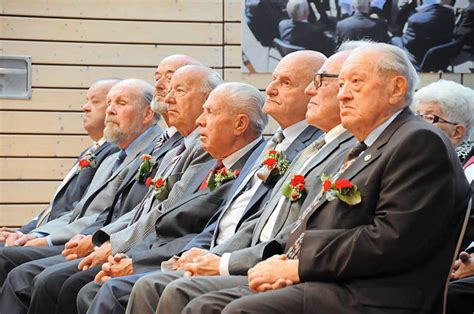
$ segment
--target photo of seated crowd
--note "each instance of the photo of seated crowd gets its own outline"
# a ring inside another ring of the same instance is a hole
[[[263,91],[242,81],[224,79],[220,72],[184,52],[164,56],[154,68],[153,78],[103,76],[88,86],[82,110],[82,124],[91,144],[79,154],[43,210],[17,228],[3,226],[0,231],[0,313],[89,313],[354,313],[421,313],[474,314],[474,89],[442,78],[421,87],[417,64],[408,46],[395,45],[388,34],[385,1],[371,3],[361,0],[347,4],[339,0],[336,21],[325,1],[307,1],[317,9],[318,24],[291,36],[300,23],[285,18],[278,23],[283,40],[295,40],[279,59]],[[311,21],[306,1],[289,0],[286,9],[303,8],[305,24]],[[324,50],[317,47],[293,48],[311,38],[329,41]],[[364,18],[375,26],[362,32],[351,27]],[[321,26],[334,30],[338,37],[311,32]],[[265,137],[269,120],[276,122],[275,132]],[[259,1],[246,1],[242,9],[248,9]],[[270,1],[273,6],[282,8],[282,1]],[[472,31],[459,38],[472,36]]]
[[[474,59],[474,2],[470,0],[411,0],[405,1],[385,0],[246,0],[244,9],[243,44],[244,71],[263,72],[271,71],[269,60],[263,61],[262,55],[277,60],[291,52],[308,49],[319,51],[328,56],[334,53],[343,41],[363,39],[395,45],[407,51],[410,55],[410,60],[418,72],[439,72],[473,73],[474,69],[473,63]]]

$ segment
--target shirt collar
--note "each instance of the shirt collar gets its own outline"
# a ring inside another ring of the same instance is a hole
[[[341,134],[345,132],[347,130],[341,125],[343,124],[338,124],[340,125],[335,126],[324,135],[325,143],[327,144],[331,142],[341,135]]]
[[[172,126],[173,127],[168,127],[165,131],[168,136],[168,138],[171,138],[175,133],[176,135],[177,130],[176,128]]]
[[[157,125],[152,125],[141,134],[134,140],[125,148],[125,151],[127,155],[128,157],[134,149],[148,134],[152,132],[152,131],[156,126]]]
[[[382,133],[388,126],[403,110],[403,108],[395,113],[388,119],[376,128],[364,139],[364,143],[369,147],[373,145],[378,138]]]
[[[232,154],[223,159],[222,162],[227,169],[231,169],[233,165],[256,145],[263,139],[261,137],[257,137],[256,139]]]
[[[192,143],[198,138],[199,134],[199,128],[197,128],[194,130],[183,139],[186,150],[187,149],[192,146]]]
[[[293,142],[308,126],[308,122],[306,120],[302,120],[282,130],[283,134],[285,138],[285,141]]]
[[[96,142],[94,142],[94,145],[97,145],[99,147],[103,145],[106,141],[105,137],[103,137]]]

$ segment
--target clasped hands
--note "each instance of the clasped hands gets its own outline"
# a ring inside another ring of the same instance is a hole
[[[463,251],[459,255],[459,259],[454,262],[450,276],[451,279],[454,280],[462,279],[467,277],[474,276],[474,253],[469,254],[469,253]]]
[[[22,232],[5,227],[0,228],[1,233],[0,238],[0,242],[4,242],[6,246],[12,247],[17,246],[47,246],[48,244],[46,238],[38,238],[33,234],[23,234]]]

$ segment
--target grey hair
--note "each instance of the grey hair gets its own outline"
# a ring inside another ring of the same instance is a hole
[[[352,0],[352,5],[356,11],[362,12],[364,13],[368,13],[370,8],[370,4],[369,0]]]
[[[405,98],[405,105],[408,106],[412,103],[415,90],[418,85],[419,81],[417,73],[409,59],[409,55],[403,50],[395,46],[384,43],[371,43],[355,49],[355,52],[372,51],[378,51],[385,55],[375,60],[378,71],[382,73],[385,72],[394,72],[403,76],[407,82],[407,88]]]
[[[289,0],[286,7],[288,14],[292,20],[302,20],[306,19],[309,11],[309,7],[307,1],[305,0]]]
[[[417,91],[414,96],[414,104],[415,108],[421,102],[436,102],[440,107],[442,111],[447,117],[448,120],[457,123],[464,125],[466,128],[466,133],[463,140],[468,139],[471,137],[473,131],[474,119],[474,91],[471,89],[455,82],[444,80],[439,80],[428,85]]]
[[[145,109],[146,107],[150,107],[151,101],[152,103],[154,93],[154,89],[153,86],[144,80],[140,79],[132,78],[130,79],[126,79],[121,81],[116,85],[131,85],[135,87],[137,89],[140,96],[140,104],[142,105],[142,109]],[[159,114],[155,113],[154,116],[154,122],[156,123],[159,119]]]
[[[344,41],[338,48],[336,52],[351,51],[352,51],[358,48],[367,46],[375,42],[369,39],[362,39],[360,40],[356,40]]]
[[[203,92],[209,93],[217,87],[223,83],[223,80],[219,74],[215,71],[210,69],[208,73],[205,77],[202,83],[202,87],[201,87]]]
[[[258,89],[251,85],[238,82],[230,82],[228,83],[224,83],[217,87],[214,92],[222,91],[226,93],[226,102],[231,111],[242,111],[248,115],[250,120],[250,127],[253,132],[257,134],[261,134],[268,122],[268,117],[262,110],[265,100],[265,96]]]

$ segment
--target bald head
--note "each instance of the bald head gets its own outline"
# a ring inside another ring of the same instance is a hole
[[[102,138],[105,125],[105,112],[107,104],[107,94],[113,85],[120,81],[120,79],[111,78],[109,79],[100,79],[91,85],[87,92],[87,102],[82,106],[83,114],[83,127],[94,141],[97,141]]]
[[[171,79],[169,92],[164,99],[168,106],[168,115],[170,125],[175,126],[183,136],[189,135],[196,127],[196,119],[200,116],[203,111],[203,106],[210,92],[222,82],[221,77],[212,69],[204,66],[188,65],[180,68],[174,73]]]
[[[156,112],[160,113],[164,118],[168,124],[167,107],[164,98],[169,90],[169,86],[171,78],[175,71],[180,68],[187,65],[202,65],[199,61],[189,56],[181,54],[176,54],[164,58],[160,63],[157,68],[155,72],[155,85],[154,98],[152,104],[152,109]]]
[[[305,119],[309,97],[304,94],[304,90],[312,80],[314,75],[326,60],[324,55],[315,51],[299,51],[287,55],[281,60],[272,74],[272,81],[266,88],[267,99],[264,106],[263,110],[277,121],[281,128],[285,128]]]

